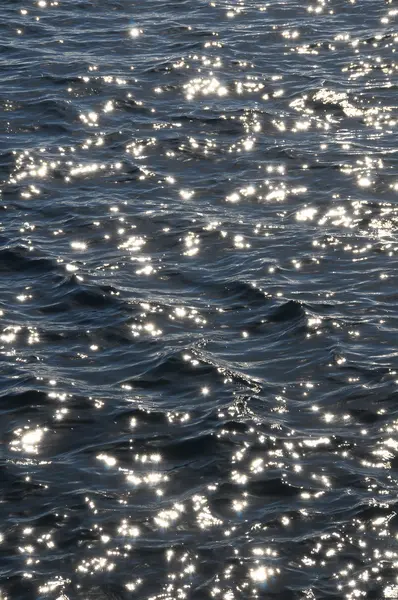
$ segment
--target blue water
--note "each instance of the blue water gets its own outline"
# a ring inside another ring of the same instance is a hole
[[[0,409],[1,413],[0,600],[228,600],[271,599],[298,600],[398,598],[398,349],[397,271],[398,181],[398,51],[397,4],[380,0],[212,0],[90,0],[3,0],[0,13],[2,72],[0,83]]]

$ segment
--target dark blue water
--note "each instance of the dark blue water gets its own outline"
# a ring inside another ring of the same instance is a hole
[[[398,598],[398,236],[398,6],[390,0],[169,0],[2,0],[0,15],[0,308],[1,410],[0,600],[225,600],[274,599],[297,600]]]

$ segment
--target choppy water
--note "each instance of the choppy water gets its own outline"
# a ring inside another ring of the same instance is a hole
[[[302,600],[398,597],[398,349],[397,235],[398,217],[398,52],[397,5],[390,0],[227,0],[58,0],[2,0],[0,16],[2,71],[0,86],[0,197],[1,413],[0,593],[2,600],[109,599],[176,600],[280,598]]]

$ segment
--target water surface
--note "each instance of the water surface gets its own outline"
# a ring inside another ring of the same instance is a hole
[[[269,0],[144,0],[3,0],[0,18],[2,62],[0,89],[0,202],[1,414],[0,593],[3,600],[155,600],[344,599],[398,597],[397,493],[398,463],[397,283],[398,167],[397,127],[398,11],[392,0]]]

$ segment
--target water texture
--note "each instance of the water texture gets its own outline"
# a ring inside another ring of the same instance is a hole
[[[2,76],[0,82],[0,340],[1,378],[0,600],[121,600],[378,599],[398,597],[398,294],[397,290],[398,214],[398,7],[392,0],[57,0],[2,0],[0,16]]]

